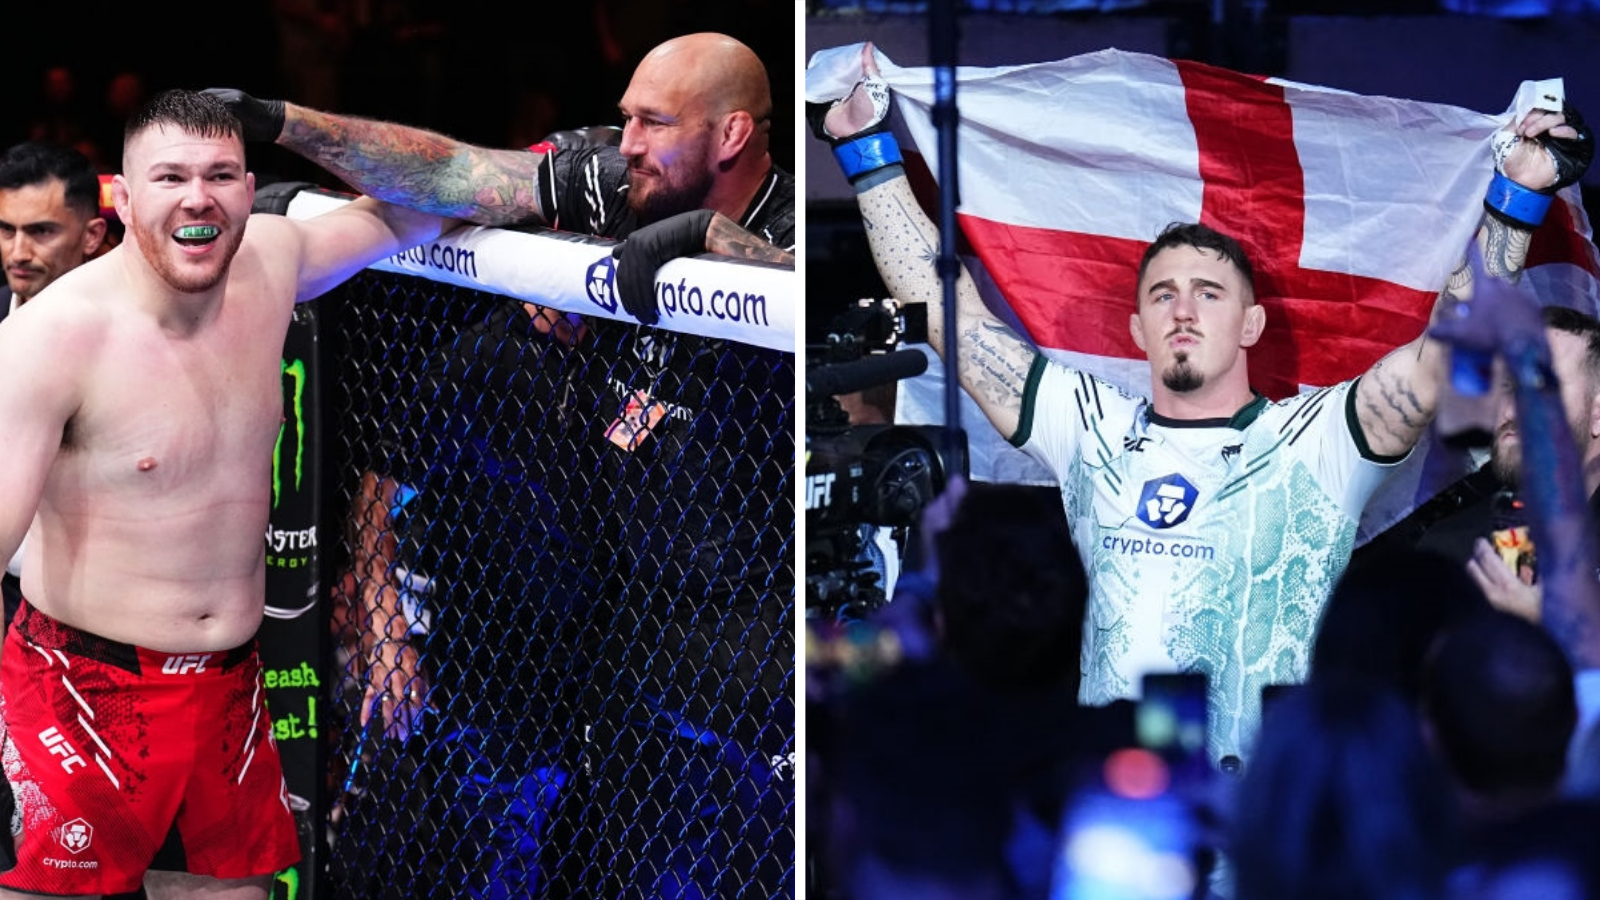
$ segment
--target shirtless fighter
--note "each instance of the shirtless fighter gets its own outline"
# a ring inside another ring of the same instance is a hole
[[[263,617],[271,455],[282,417],[281,352],[295,303],[317,297],[374,261],[440,235],[447,220],[362,198],[311,221],[250,214],[254,193],[237,119],[221,102],[190,91],[169,91],[156,97],[127,123],[123,173],[114,180],[114,204],[132,240],[63,276],[47,290],[51,302],[26,305],[0,326],[0,355],[11,374],[0,388],[0,557],[8,557],[27,533],[20,608],[0,664],[0,720],[7,791],[0,791],[0,808],[13,799],[16,866],[0,875],[0,898],[36,894],[91,896],[145,889],[151,898],[267,898],[273,873],[299,859],[296,832],[262,696],[254,638]]]

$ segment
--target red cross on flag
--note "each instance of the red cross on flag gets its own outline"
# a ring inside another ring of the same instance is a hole
[[[959,208],[967,260],[992,308],[1021,328],[1048,355],[1105,377],[1135,393],[1148,393],[1149,372],[1129,333],[1138,260],[1145,246],[1170,222],[1203,222],[1240,240],[1256,267],[1257,300],[1267,309],[1268,329],[1249,359],[1254,388],[1274,398],[1359,375],[1386,352],[1421,333],[1437,295],[1477,226],[1492,170],[1490,136],[1512,119],[1512,111],[1491,115],[1451,106],[1343,92],[1130,52],[1107,50],[1058,61],[1017,66],[957,69]],[[1600,262],[1576,186],[1554,203],[1529,255],[1527,280],[1545,301],[1596,311],[1600,298]],[[936,70],[897,67],[879,52],[878,62],[896,97],[897,125],[912,173],[938,170],[932,115]],[[808,100],[857,60],[861,45],[818,53],[808,70]],[[902,402],[920,405],[942,419],[942,401],[926,393],[932,383],[907,386]],[[963,426],[975,437],[987,424],[978,416]],[[984,455],[974,450],[974,476]]]

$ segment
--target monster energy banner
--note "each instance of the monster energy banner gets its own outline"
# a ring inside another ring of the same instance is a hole
[[[322,773],[327,770],[322,735],[328,673],[326,632],[328,614],[321,597],[324,592],[318,545],[318,520],[321,498],[319,455],[321,429],[317,371],[317,332],[314,305],[298,305],[285,342],[282,364],[284,416],[273,458],[270,520],[266,534],[267,606],[260,638],[267,701],[300,834],[303,860],[296,868],[280,874],[274,888],[274,900],[306,900],[315,896],[325,801]]]

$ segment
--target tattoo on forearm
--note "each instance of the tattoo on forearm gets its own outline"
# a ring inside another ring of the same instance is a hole
[[[927,302],[929,341],[944,359],[950,359],[943,331],[943,284],[937,272],[938,244],[931,224],[914,204],[908,188],[900,192],[892,189],[865,192],[859,199],[874,258],[891,294],[905,302]],[[959,377],[966,391],[993,415],[997,409],[1015,409],[1020,405],[1035,350],[1014,330],[991,315],[965,275],[957,291]]]
[[[1436,321],[1441,312],[1466,299],[1470,293],[1472,274],[1470,266],[1463,261],[1450,275],[1445,286],[1436,298],[1430,313],[1430,325]],[[1416,341],[1417,359],[1421,360],[1433,342],[1426,340]]]
[[[944,351],[941,319],[942,287],[932,263],[934,256],[934,243],[918,223],[919,215],[907,208],[901,197],[880,198],[869,194],[860,198],[864,225],[874,249],[874,257],[886,286],[892,295],[905,302],[923,302],[928,304],[929,338],[936,350]]]
[[[1520,279],[1533,233],[1515,228],[1489,215],[1485,220],[1485,243],[1484,260],[1485,272],[1515,282]]]
[[[931,263],[935,260],[937,248],[934,240],[919,227],[917,219],[905,205],[902,199],[897,197],[892,200],[894,208],[908,225],[908,236],[912,239],[913,245],[914,258],[921,261]]]
[[[713,217],[707,232],[707,249],[715,253],[739,259],[773,262],[792,266],[795,262],[794,255],[771,244],[741,227],[728,217],[718,214]]]
[[[526,221],[537,215],[535,197],[538,156],[534,153],[478,151],[438,134],[411,127],[357,118],[310,114],[294,117],[287,123],[282,143],[322,166],[360,192],[388,202],[489,225],[507,225]]]
[[[1440,299],[1461,300],[1466,298],[1470,292],[1472,281],[1472,274],[1470,266],[1463,264],[1452,273],[1442,294]]]

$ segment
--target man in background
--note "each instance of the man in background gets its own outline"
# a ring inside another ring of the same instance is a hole
[[[1491,602],[1505,610],[1538,622],[1540,601],[1536,572],[1537,549],[1531,539],[1519,478],[1523,449],[1512,392],[1503,389],[1498,397],[1487,462],[1357,551],[1357,557],[1392,547],[1416,548],[1445,556],[1463,565]],[[1564,306],[1545,306],[1541,312],[1560,387],[1561,407],[1577,445],[1585,492],[1592,512],[1600,509],[1600,405],[1600,322],[1587,314]]]

